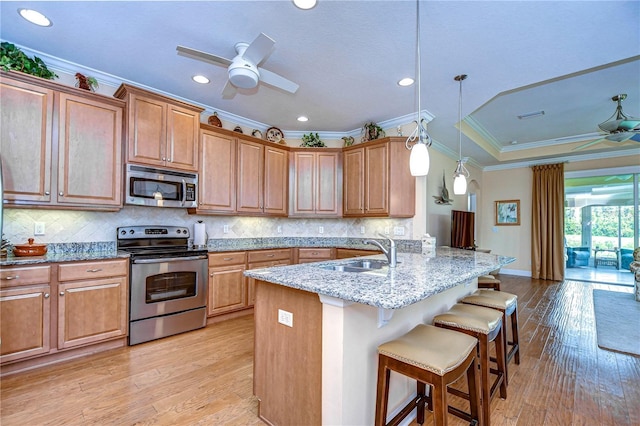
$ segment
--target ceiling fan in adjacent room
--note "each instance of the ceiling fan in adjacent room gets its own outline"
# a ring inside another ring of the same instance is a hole
[[[604,141],[617,142],[621,143],[630,140],[640,142],[640,119],[628,116],[622,112],[621,102],[626,99],[627,94],[619,94],[612,97],[612,101],[617,102],[617,106],[613,115],[603,122],[597,125],[604,133],[608,134],[602,138],[584,144],[573,149],[575,151],[591,146]]]
[[[276,42],[262,32],[252,43],[240,42],[235,44],[236,55],[232,60],[216,55],[182,46],[177,46],[177,53],[182,56],[221,66],[228,67],[228,80],[222,92],[223,98],[228,99],[234,97],[238,89],[254,89],[260,82],[294,94],[299,89],[299,85],[277,74],[259,66],[271,52]]]

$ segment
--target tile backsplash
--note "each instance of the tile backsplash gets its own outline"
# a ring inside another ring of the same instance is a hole
[[[193,224],[201,219],[206,225],[208,238],[295,237],[377,237],[378,233],[389,231],[389,237],[401,239],[411,239],[413,234],[413,219],[396,219],[342,218],[338,219],[290,218],[191,215],[182,209],[126,206],[120,212],[105,212],[4,208],[3,231],[4,237],[13,243],[22,243],[33,237],[39,243],[67,243],[115,241],[117,226],[146,225],[165,225],[188,226],[193,232]],[[34,227],[36,222],[44,222],[45,234],[41,236],[34,236]],[[405,235],[394,235],[395,228],[402,228]]]

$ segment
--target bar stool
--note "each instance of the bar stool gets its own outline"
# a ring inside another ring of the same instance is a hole
[[[462,332],[476,338],[478,342],[478,347],[481,375],[481,401],[483,425],[490,425],[490,405],[491,399],[499,388],[501,398],[506,400],[507,394],[506,383],[504,379],[505,365],[505,356],[502,321],[502,315],[499,311],[489,308],[457,303],[447,312],[436,316],[433,321],[436,326]],[[489,346],[491,342],[495,342],[497,369],[490,369],[490,353]],[[468,395],[450,388],[450,392],[466,399]],[[494,373],[497,377],[492,384],[490,380],[490,373]]]
[[[447,425],[447,411],[474,424],[479,420],[480,410],[480,381],[477,375],[476,339],[467,335],[435,327],[431,325],[419,324],[409,332],[397,339],[379,345],[375,426],[385,425],[387,414],[390,372],[394,371],[417,380],[417,396],[400,411],[387,425],[396,425],[417,407],[417,424],[424,424],[425,404],[433,409],[436,426]],[[469,391],[470,413],[466,413],[453,407],[449,407],[447,401],[447,385],[454,382],[466,372]],[[431,392],[426,396],[426,384],[431,385]]]
[[[506,351],[505,372],[505,381],[508,385],[508,364],[515,356],[515,364],[520,365],[519,342],[519,334],[517,308],[517,295],[501,291],[494,291],[481,289],[459,301],[463,303],[499,310],[502,314],[504,345]],[[509,342],[507,328],[507,317],[510,317],[512,340]]]
[[[478,288],[491,289],[498,291],[500,290],[501,281],[492,275],[483,275],[478,277]]]

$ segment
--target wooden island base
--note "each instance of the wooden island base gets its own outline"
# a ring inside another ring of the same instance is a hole
[[[254,393],[259,400],[259,417],[271,425],[373,424],[375,411],[377,360],[377,346],[407,332],[419,323],[430,323],[434,316],[447,310],[461,298],[477,289],[477,279],[472,280],[408,306],[393,311],[388,323],[380,327],[380,315],[384,316],[392,312],[367,305],[342,300],[263,281],[256,279],[254,385]],[[389,416],[393,416],[415,393],[415,381],[392,373],[389,401]],[[293,315],[292,327],[278,323],[279,309]]]

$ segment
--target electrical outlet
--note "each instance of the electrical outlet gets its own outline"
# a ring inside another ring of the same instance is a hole
[[[391,234],[390,233],[390,227],[388,226],[386,226],[384,230],[384,233],[387,235]]]
[[[280,233],[278,234],[282,233],[282,227],[283,226],[279,225],[277,227],[277,233]]]
[[[293,314],[290,312],[284,310],[278,309],[278,322],[281,324],[291,327],[293,327]]]
[[[361,226],[360,228],[360,232],[361,234],[365,234],[365,226]]]
[[[399,236],[403,236],[405,233],[405,229],[404,227],[400,227],[396,226],[395,228],[394,226],[394,235]]]
[[[34,235],[36,236],[40,236],[45,235],[45,223],[43,222],[35,222],[34,227]]]
[[[223,233],[227,234],[228,232],[229,234],[229,225],[224,225],[223,228]]]
[[[318,229],[319,234],[323,234],[324,232],[324,228],[323,226],[319,226]]]

